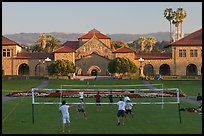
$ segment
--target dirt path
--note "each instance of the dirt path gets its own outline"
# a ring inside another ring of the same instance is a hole
[[[43,80],[40,85],[35,88],[41,88],[41,89],[47,86],[49,82],[49,80]],[[10,97],[2,94],[2,103],[9,100],[14,99],[19,97]]]

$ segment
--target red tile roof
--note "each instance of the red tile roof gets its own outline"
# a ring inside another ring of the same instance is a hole
[[[179,40],[174,42],[167,46],[167,47],[173,45],[186,45],[184,46],[189,45],[202,45],[202,28],[199,30],[194,32]]]
[[[78,49],[79,47],[79,41],[69,41],[65,42],[62,46],[66,46],[74,50]]]
[[[97,30],[95,29],[93,29],[86,34],[81,36],[79,39],[91,39],[94,35],[99,39],[111,39],[109,37],[103,34]]]
[[[112,52],[114,53],[133,53],[134,51],[129,48],[125,46],[121,46],[120,48],[116,49],[114,49],[116,50]]]
[[[75,50],[70,48],[67,46],[63,46],[53,51],[55,53],[68,53],[76,51]]]
[[[172,54],[170,53],[137,53],[136,52],[135,57],[136,60],[140,58],[147,59],[171,59],[172,58]]]
[[[8,37],[2,36],[2,45],[17,45],[21,47],[23,46],[20,45],[16,42],[7,38]]]
[[[46,59],[48,57],[53,60],[54,56],[53,53],[35,53],[21,52],[22,53],[17,53],[17,57],[15,58],[22,59],[29,59],[27,58],[34,59]]]

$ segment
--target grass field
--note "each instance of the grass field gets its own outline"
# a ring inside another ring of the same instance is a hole
[[[116,117],[117,109],[116,105],[102,105],[103,111],[97,111],[95,105],[85,105],[86,110],[87,112],[88,120],[84,119],[82,113],[79,119],[76,119],[76,109],[75,105],[71,105],[70,109],[71,125],[71,134],[202,134],[202,116],[197,113],[192,113],[185,111],[181,111],[181,125],[179,119],[178,105],[171,104],[173,105],[164,105],[163,110],[160,105],[134,105],[133,109],[134,115],[133,120],[129,115],[125,120],[125,124],[123,127],[122,125],[118,126]],[[61,134],[61,115],[58,110],[59,105],[35,105],[34,115],[35,115],[34,124],[32,124],[32,114],[31,97],[19,97],[19,98],[4,102],[2,105],[2,134]],[[162,83],[167,87],[178,87],[184,91],[188,95],[196,95],[199,90],[201,94],[202,86],[202,81],[180,81],[176,82],[158,81],[152,81],[152,83]],[[101,84],[99,85],[110,84],[114,85],[117,84],[124,84],[128,85],[137,84],[141,84],[141,82],[137,80],[103,80],[93,81],[93,80],[88,82],[91,84]],[[7,88],[12,88],[12,90],[22,90],[19,88],[25,89],[39,84],[39,81],[33,81],[30,85],[26,84],[22,85],[13,85],[9,83],[14,81],[10,80],[8,81],[3,81],[3,92],[7,92]],[[63,80],[51,80],[47,88],[58,88],[62,84],[87,84],[81,81]],[[189,103],[181,102],[181,107],[194,107],[195,105]],[[66,98],[67,101],[78,101],[78,98]],[[94,102],[94,98],[86,98],[85,102]],[[134,99],[131,101],[145,101],[146,98]],[[49,99],[53,99],[53,101],[59,101],[59,98],[46,98]],[[109,100],[105,97],[102,102],[106,102]],[[118,101],[118,99],[114,97],[114,101]],[[68,133],[67,131],[64,133]]]

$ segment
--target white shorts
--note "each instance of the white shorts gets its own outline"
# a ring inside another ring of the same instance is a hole
[[[66,117],[62,117],[62,120],[63,124],[68,123],[70,123],[70,119],[69,116],[64,116]]]

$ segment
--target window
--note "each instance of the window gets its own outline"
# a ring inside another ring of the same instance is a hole
[[[10,57],[11,56],[11,52],[10,49],[3,49],[3,57]]]
[[[179,57],[186,57],[186,50],[185,49],[183,50],[179,50]]]
[[[179,50],[179,57],[182,57],[182,50]]]
[[[194,50],[194,57],[197,57],[198,55],[198,54],[197,50]]]
[[[193,57],[193,50],[190,50],[190,57]]]
[[[6,57],[6,49],[3,49],[3,57]]]
[[[198,57],[198,53],[197,49],[193,50],[190,50],[190,57]]]
[[[10,49],[7,49],[7,57],[10,57]]]
[[[183,57],[186,57],[186,50],[183,50]]]

